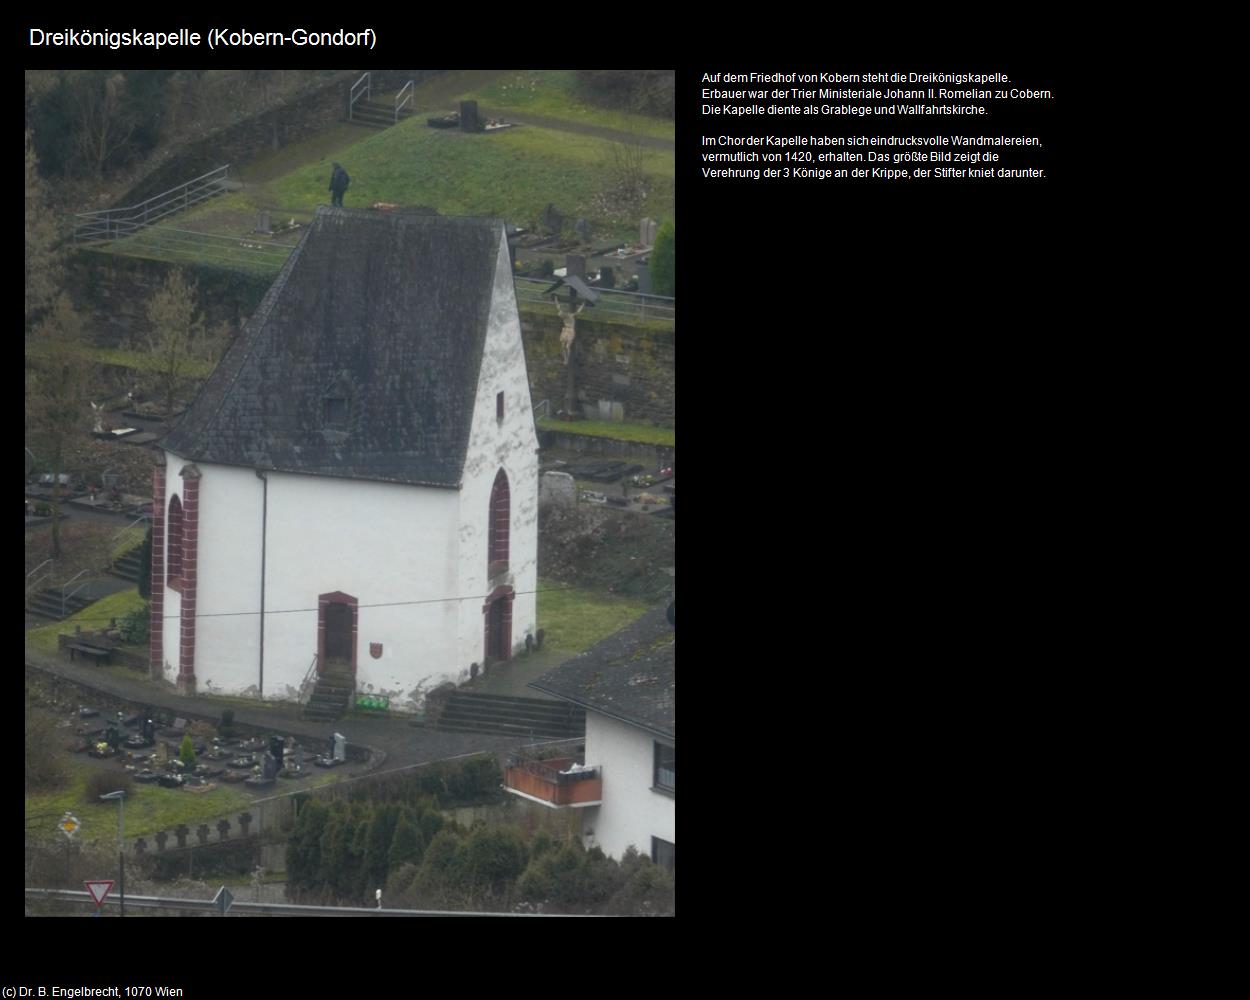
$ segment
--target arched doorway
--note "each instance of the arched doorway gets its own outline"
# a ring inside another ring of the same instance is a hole
[[[318,673],[355,673],[357,661],[358,603],[356,598],[340,591],[319,596],[318,633]]]
[[[496,661],[506,660],[510,658],[511,650],[512,606],[515,591],[509,586],[501,586],[494,590],[482,608],[485,616],[484,635],[484,655]]]

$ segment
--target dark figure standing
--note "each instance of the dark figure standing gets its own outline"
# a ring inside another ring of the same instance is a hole
[[[350,183],[350,177],[340,164],[335,161],[329,187],[332,194],[332,205],[343,207],[343,195]]]

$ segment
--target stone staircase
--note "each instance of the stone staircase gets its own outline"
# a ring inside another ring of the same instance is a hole
[[[46,589],[32,593],[26,599],[26,610],[33,615],[55,621],[59,621],[78,612],[91,603],[93,599],[79,595],[70,596],[64,603],[64,615],[62,611],[61,591],[57,589]]]
[[[144,546],[140,544],[115,561],[108,572],[112,575],[138,584],[141,569]]]
[[[350,671],[336,671],[328,669],[319,675],[313,692],[302,713],[304,720],[321,721],[334,721],[339,719],[349,711],[355,689],[355,680]]]
[[[435,725],[438,730],[453,732],[512,735],[529,740],[578,738],[585,736],[585,710],[562,701],[456,691],[448,699]]]
[[[394,101],[396,94],[379,95],[358,101],[353,109],[351,123],[371,128],[384,129],[396,124],[394,109]],[[399,120],[403,121],[413,116],[413,102],[409,102],[400,112]]]

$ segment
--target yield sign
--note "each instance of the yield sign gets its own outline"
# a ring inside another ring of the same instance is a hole
[[[101,906],[105,898],[115,883],[111,880],[99,880],[97,881],[87,881],[84,883],[95,901],[98,907]]]

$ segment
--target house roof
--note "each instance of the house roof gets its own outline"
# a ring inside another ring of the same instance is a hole
[[[675,629],[668,621],[665,607],[659,607],[580,654],[543,675],[528,686],[598,712],[675,740]]]
[[[501,221],[321,207],[246,328],[161,447],[191,460],[310,474],[439,486],[460,485],[503,231]]]

